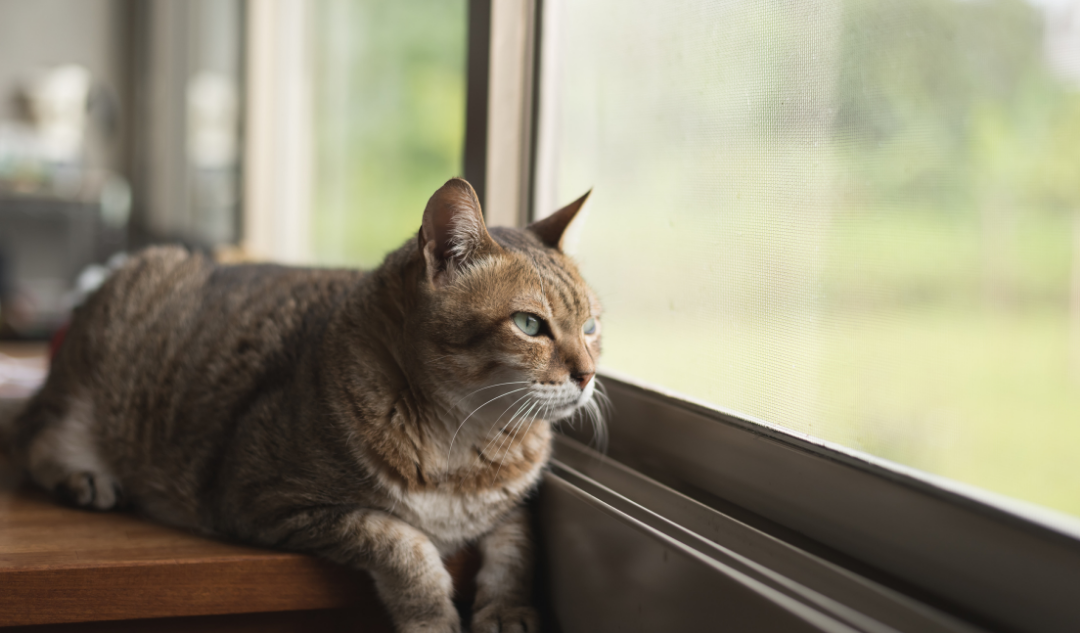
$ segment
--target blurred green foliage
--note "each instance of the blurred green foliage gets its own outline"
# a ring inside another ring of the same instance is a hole
[[[374,266],[418,229],[427,198],[446,180],[461,173],[465,111],[466,3],[462,0],[315,0],[311,5],[314,82],[315,160],[312,223],[312,254],[319,264]]]
[[[832,0],[727,2],[585,0],[564,6],[556,195],[561,202],[594,185],[577,257],[604,304],[605,366],[759,420],[1008,495],[1080,515],[1080,269],[1080,78],[1058,74],[1047,61],[1045,13],[1025,0]]]
[[[879,204],[928,201],[953,211],[970,210],[992,198],[1006,195],[1029,211],[1074,211],[1080,202],[1080,95],[1046,66],[1043,15],[1030,4],[1021,0],[956,1],[952,0],[913,0],[899,4],[874,0],[847,0],[842,41],[838,112],[835,124],[837,133],[854,132],[849,155],[861,198]]]

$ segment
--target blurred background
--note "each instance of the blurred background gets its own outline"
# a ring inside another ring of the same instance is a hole
[[[1072,0],[733,0],[729,2],[585,0],[554,0],[546,6],[544,50],[557,51],[545,72],[540,197],[563,201],[595,188],[575,253],[606,306],[604,363],[608,368],[766,425],[1080,516],[1080,4]]]
[[[179,242],[229,260],[250,259],[333,265],[373,265],[415,230],[428,195],[448,178],[461,173],[465,111],[466,1],[278,0],[246,3],[241,0],[40,0],[0,0],[0,336],[10,339],[46,339],[62,323],[81,292],[101,278],[112,256],[156,242]]]
[[[1080,4],[1074,0],[727,0],[544,0],[530,206],[538,217],[594,188],[572,249],[605,305],[605,369],[818,441],[875,456],[1022,502],[1080,517]],[[370,267],[415,231],[427,196],[447,178],[463,174],[469,3],[462,0],[0,0],[0,316],[4,338],[46,339],[115,255],[156,242],[180,242],[223,259]]]

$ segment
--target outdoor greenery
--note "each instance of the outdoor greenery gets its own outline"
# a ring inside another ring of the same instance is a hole
[[[771,424],[1004,494],[1080,515],[1080,248],[1080,78],[1063,75],[1048,64],[1044,12],[1039,6],[1018,0],[884,2],[879,0],[701,3],[592,0],[565,11],[557,195],[561,202],[596,187],[576,255],[606,305],[604,362],[609,368]]]
[[[420,218],[428,197],[448,178],[461,174],[465,114],[466,2],[459,0],[316,0],[310,4],[314,69],[315,174],[311,231],[313,259],[322,264],[373,266],[418,229]]]

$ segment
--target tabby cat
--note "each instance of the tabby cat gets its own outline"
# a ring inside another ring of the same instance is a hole
[[[370,273],[263,265],[221,265],[177,247],[151,248],[128,260],[76,313],[45,384],[16,421],[16,457],[35,482],[77,505],[104,510],[129,502],[157,520],[266,546],[309,552],[370,572],[399,632],[460,631],[450,578],[441,559],[474,542],[482,555],[471,627],[476,633],[537,631],[539,623],[531,602],[531,539],[522,501],[536,485],[550,453],[551,422],[596,406],[594,373],[600,348],[600,306],[559,243],[585,197],[525,229],[486,228],[473,187],[453,178],[430,197],[419,232]]]

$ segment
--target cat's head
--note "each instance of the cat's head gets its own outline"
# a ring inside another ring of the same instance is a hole
[[[561,251],[563,234],[589,194],[524,229],[486,228],[474,189],[463,179],[451,179],[432,196],[426,208],[417,242],[425,271],[420,283],[424,300],[423,334],[431,357],[428,362],[452,406],[484,420],[506,421],[538,417],[551,421],[567,417],[582,407],[597,413],[594,400],[601,335],[600,304],[570,258]]]

